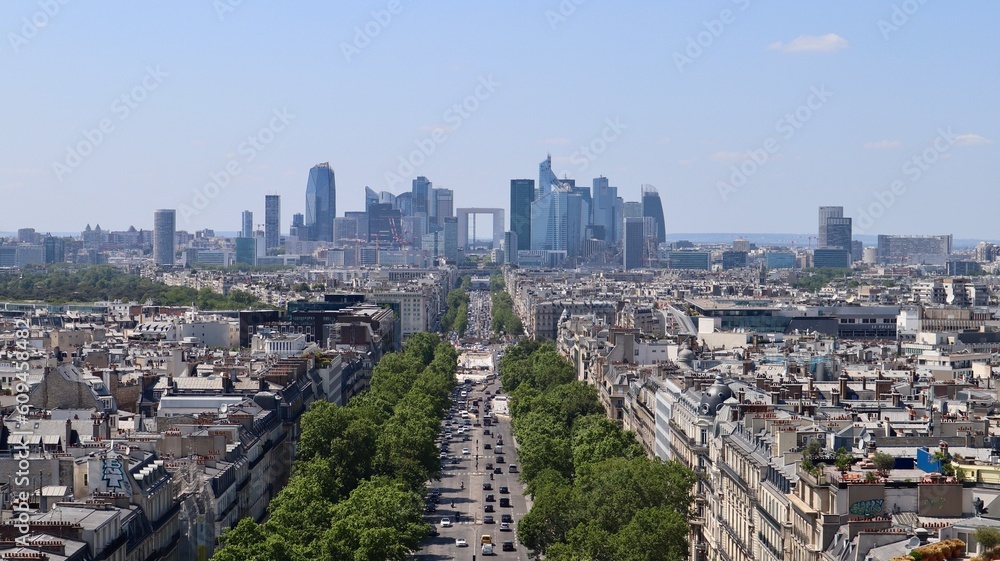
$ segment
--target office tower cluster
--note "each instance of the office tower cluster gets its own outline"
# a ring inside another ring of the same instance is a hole
[[[374,245],[377,250],[421,249],[429,251],[436,257],[457,258],[457,230],[454,226],[454,192],[450,189],[433,187],[433,183],[425,176],[419,176],[412,180],[410,191],[397,194],[387,191],[378,192],[369,187],[365,187],[365,210],[361,212],[345,212],[345,216],[335,220],[333,241],[339,245]]]
[[[646,267],[656,256],[658,244],[665,242],[666,231],[662,203],[655,187],[642,185],[640,202],[625,202],[606,177],[593,178],[591,187],[578,186],[573,178],[558,178],[552,169],[551,155],[539,164],[538,185],[531,179],[512,179],[510,185],[510,235],[506,239],[517,244],[516,250],[504,249],[507,259],[520,264],[557,265],[567,260],[586,261],[615,260],[623,269]]]

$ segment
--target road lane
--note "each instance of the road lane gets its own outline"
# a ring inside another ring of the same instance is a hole
[[[516,525],[530,509],[530,503],[525,496],[518,473],[511,474],[508,467],[512,464],[520,465],[504,397],[497,399],[484,395],[485,389],[495,393],[499,388],[498,379],[484,385],[481,381],[469,388],[464,384],[459,384],[459,393],[464,388],[469,392],[467,401],[457,400],[456,411],[471,408],[472,401],[481,397],[480,414],[472,421],[480,423],[486,412],[486,403],[490,403],[496,413],[497,423],[489,427],[470,425],[471,437],[469,442],[464,442],[461,436],[453,436],[449,443],[449,456],[460,458],[458,464],[452,464],[450,458],[444,464],[440,481],[430,487],[442,489],[442,496],[437,513],[424,515],[427,520],[436,524],[441,536],[426,540],[413,559],[424,561],[440,561],[454,559],[471,560],[474,553],[478,559],[483,559],[479,545],[482,534],[491,534],[495,547],[495,559],[528,561],[528,551],[516,539]],[[494,451],[498,436],[502,438],[505,463],[498,465]],[[500,521],[503,514],[512,514],[511,532],[500,532]],[[454,524],[451,528],[440,528],[440,519],[446,516],[451,517]],[[501,545],[505,541],[515,542],[515,551],[502,552]],[[490,476],[492,472],[486,470],[487,462],[501,468],[502,473]],[[457,548],[454,541],[460,537],[465,538],[470,546],[464,548]],[[499,507],[501,497],[510,497],[510,507]],[[493,514],[495,524],[484,524],[485,514]],[[486,493],[495,494],[495,502],[485,503]],[[493,504],[495,513],[484,513],[485,504]],[[483,491],[482,483],[492,483],[493,491]],[[498,492],[501,486],[509,487],[509,494],[505,495]],[[471,455],[461,455],[463,447],[470,448]],[[479,468],[476,467],[476,454],[479,454]],[[492,449],[483,448],[488,441]],[[455,509],[451,508],[451,500],[455,500]],[[454,522],[456,511],[461,517]],[[459,417],[459,426],[465,426]],[[488,429],[491,435],[484,433]]]

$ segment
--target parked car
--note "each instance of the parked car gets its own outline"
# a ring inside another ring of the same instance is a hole
[[[484,515],[483,519],[483,523],[486,524],[494,524],[495,520],[493,515]]]

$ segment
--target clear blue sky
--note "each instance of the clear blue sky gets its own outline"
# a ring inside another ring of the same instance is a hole
[[[626,200],[638,200],[641,183],[654,184],[664,199],[668,232],[813,232],[819,204],[842,205],[863,233],[954,233],[957,237],[1000,238],[995,222],[1000,136],[996,94],[1000,89],[1000,4],[993,2],[894,1],[782,2],[751,1],[582,3],[547,1],[401,3],[386,25],[378,24],[371,12],[386,10],[392,2],[265,2],[261,0],[181,2],[68,1],[49,17],[38,0],[0,3],[0,68],[5,76],[0,114],[0,232],[30,226],[43,231],[80,231],[87,222],[107,228],[151,228],[154,208],[194,208],[212,173],[228,175],[228,185],[178,224],[184,229],[238,230],[241,210],[250,209],[261,223],[265,193],[282,194],[283,228],[303,209],[308,168],[328,160],[336,171],[338,214],[363,208],[363,186],[390,190],[388,177],[421,141],[434,149],[393,191],[400,192],[418,174],[455,191],[456,206],[508,206],[510,178],[538,178],[537,165],[550,151],[556,171],[584,185],[604,174]],[[733,186],[733,165],[752,170],[744,185]],[[66,149],[92,143],[93,151],[77,161]],[[103,125],[110,131],[93,143],[83,132]],[[475,109],[464,114],[448,111],[464,101]],[[805,119],[791,127],[784,115],[797,112]],[[356,27],[378,32],[356,42]],[[242,144],[259,133],[261,150]],[[588,159],[580,147],[603,149]],[[768,154],[763,166],[746,160]]]

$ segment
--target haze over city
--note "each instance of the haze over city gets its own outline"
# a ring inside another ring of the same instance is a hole
[[[741,0],[691,4],[565,2],[483,4],[390,2],[277,4],[225,0],[197,4],[105,2],[99,4],[16,2],[0,5],[6,44],[0,57],[8,82],[1,110],[5,133],[0,138],[0,232],[30,225],[41,231],[79,231],[87,223],[150,228],[153,208],[184,208],[216,176],[221,192],[186,220],[179,209],[178,228],[239,230],[239,210],[271,193],[283,195],[282,224],[301,211],[308,169],[328,160],[337,174],[337,211],[364,210],[364,188],[404,192],[417,174],[455,192],[455,206],[508,207],[510,178],[537,177],[537,164],[551,152],[554,172],[584,185],[603,174],[626,200],[638,200],[640,184],[654,184],[664,199],[667,232],[809,232],[814,230],[816,206],[843,205],[859,233],[954,234],[956,238],[996,238],[984,192],[997,182],[996,57],[998,37],[991,28],[1000,10],[994,3],[887,2],[759,3]],[[27,219],[24,208],[45,208]]]

